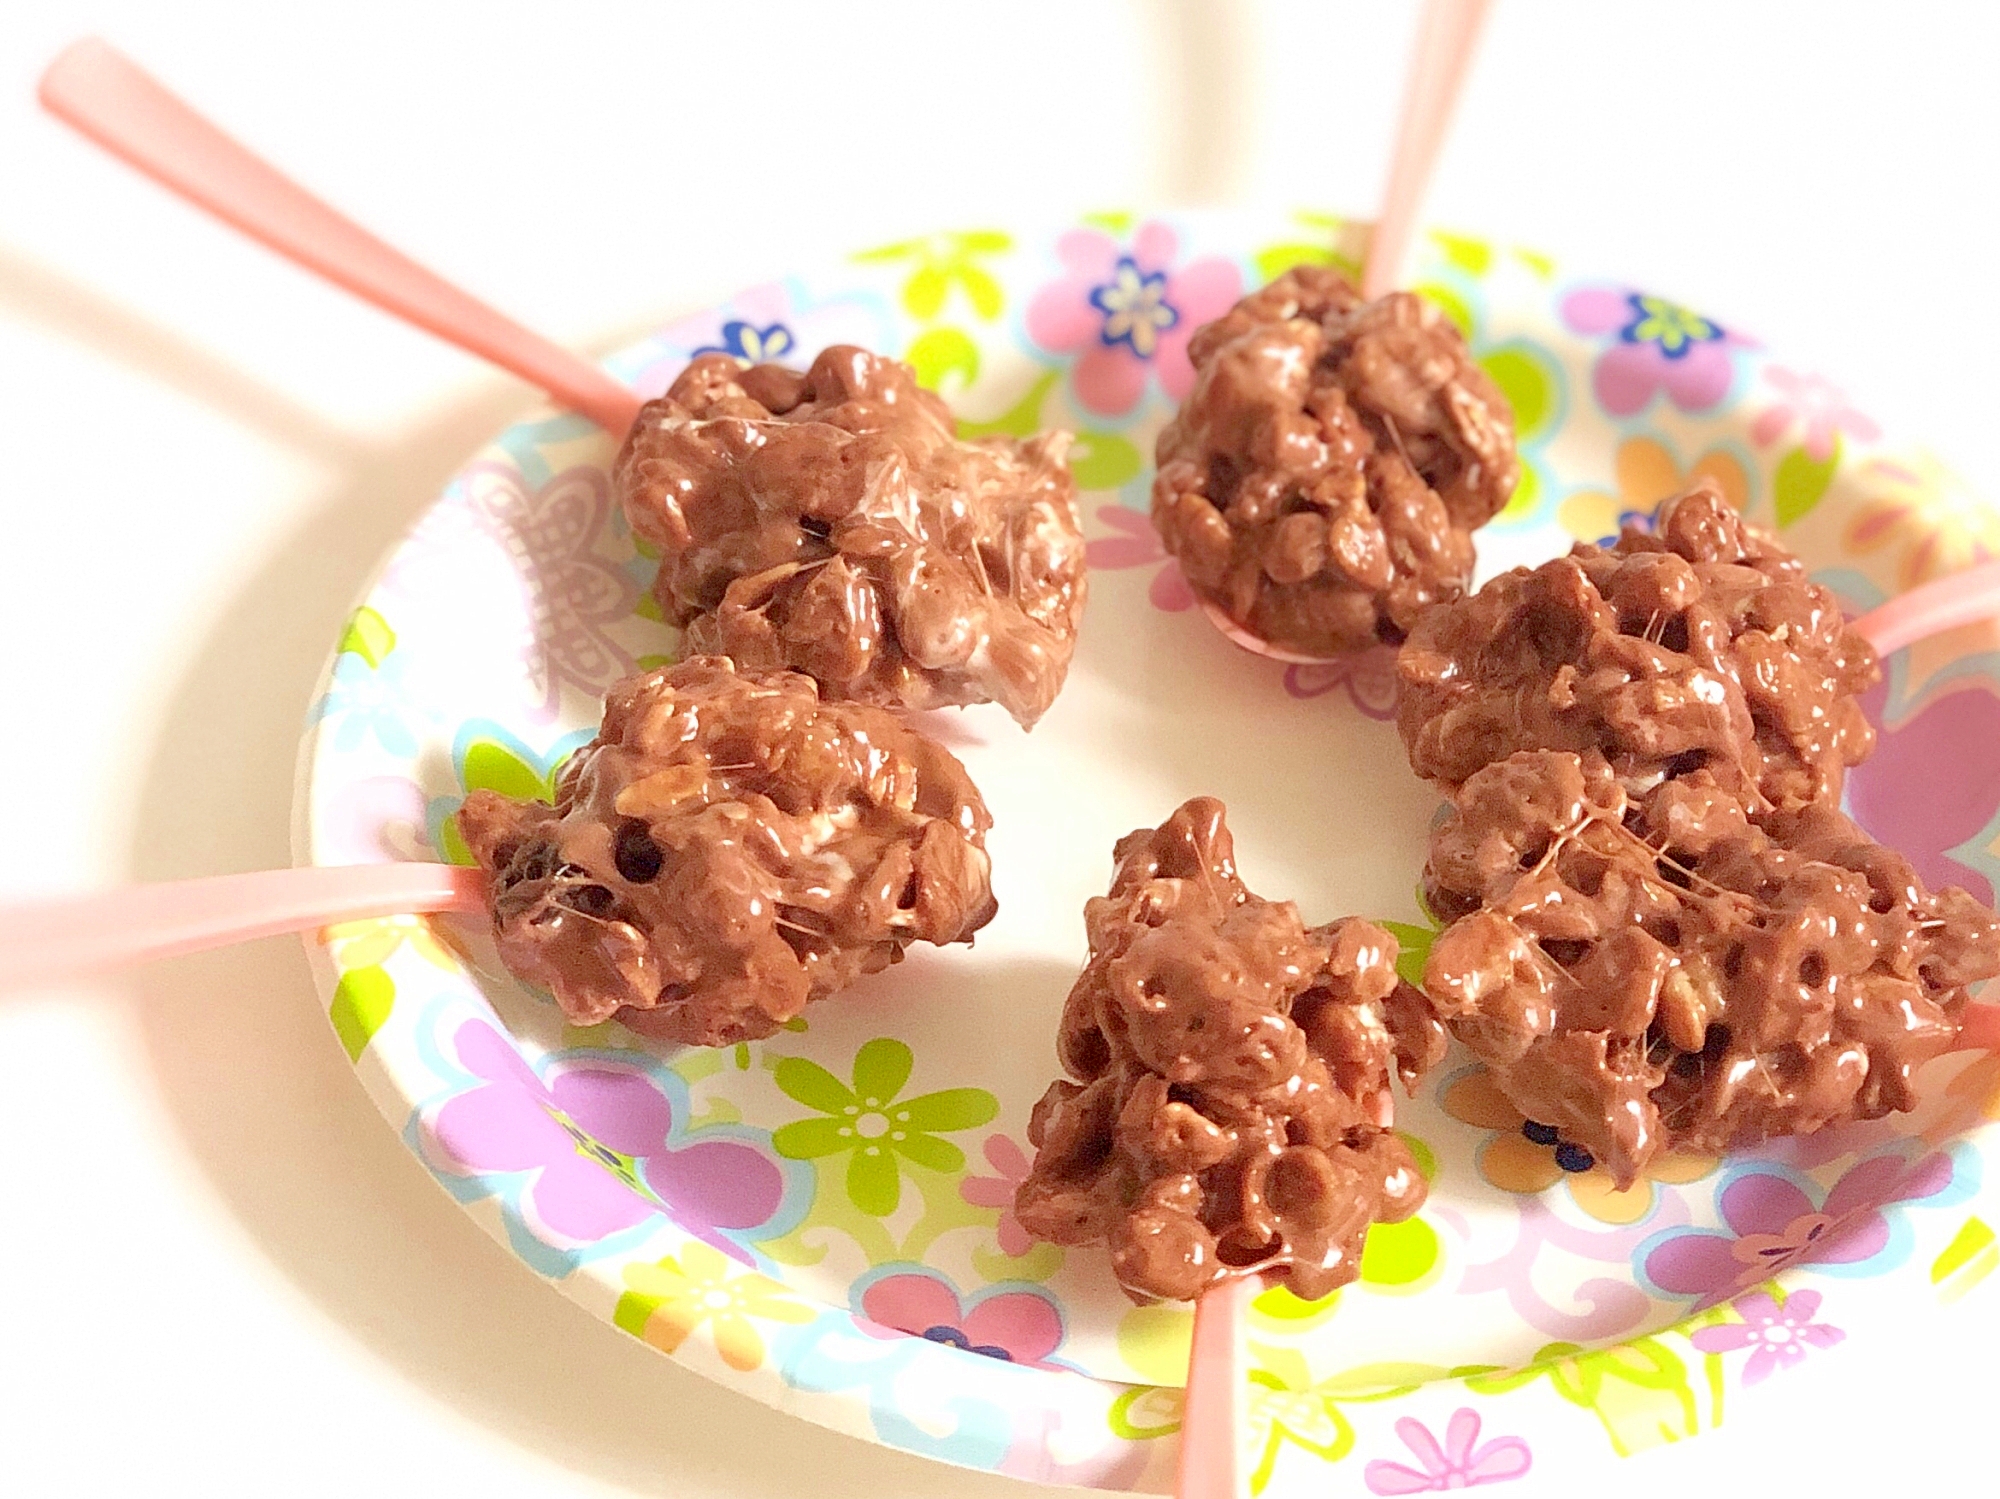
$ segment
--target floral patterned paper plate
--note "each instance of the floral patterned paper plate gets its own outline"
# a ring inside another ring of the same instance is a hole
[[[1054,1021],[1083,951],[1082,903],[1108,880],[1112,841],[1198,792],[1225,798],[1252,888],[1296,899],[1314,921],[1353,911],[1396,922],[1416,963],[1430,936],[1413,896],[1435,797],[1409,775],[1393,727],[1388,656],[1293,668],[1239,654],[1204,623],[1146,520],[1151,439],[1189,383],[1188,334],[1287,264],[1352,255],[1360,229],[1322,215],[1100,217],[1061,229],[964,232],[880,248],[677,323],[610,361],[617,374],[653,394],[698,350],[803,361],[829,342],[854,341],[908,358],[976,433],[1072,427],[1096,577],[1068,689],[1031,737],[988,708],[953,719],[955,746],[990,800],[999,915],[972,950],[922,951],[767,1042],[724,1050],[658,1050],[613,1025],[580,1032],[446,925],[400,918],[326,930],[314,946],[335,1033],[380,1109],[435,1178],[530,1269],[624,1330],[702,1372],[803,1417],[934,1458],[1044,1481],[1158,1491],[1170,1481],[1190,1312],[1127,1303],[1098,1254],[1031,1245],[1009,1213],[1030,1106],[1054,1074]],[[2000,1263],[1986,1169],[2000,1107],[2000,1060],[1954,1058],[1933,1070],[1923,1112],[1726,1159],[1674,1157],[1625,1194],[1582,1152],[1528,1123],[1459,1055],[1400,1110],[1433,1189],[1421,1217],[1371,1234],[1359,1284],[1317,1305],[1272,1290],[1254,1306],[1254,1480],[1259,1491],[1405,1493],[1597,1468],[1606,1457],[1749,1418],[1765,1378],[1961,1293]],[[516,424],[474,458],[392,554],[344,631],[311,713],[298,806],[302,860],[467,859],[449,820],[469,787],[547,796],[560,761],[591,736],[605,686],[676,651],[644,592],[650,573],[607,488],[612,442],[576,415]],[[1518,413],[1522,488],[1480,543],[1486,572],[1612,532],[1696,473],[1710,475],[1857,607],[2000,548],[2000,521],[1927,458],[1893,445],[1831,385],[1783,366],[1732,325],[1517,250],[1434,234],[1414,278],[1457,322]],[[1902,654],[1871,701],[1882,747],[1852,778],[1852,810],[1936,883],[1961,883],[1991,901],[2000,851],[2000,634],[1976,629]]]

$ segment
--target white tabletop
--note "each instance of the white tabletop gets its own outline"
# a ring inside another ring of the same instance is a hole
[[[109,36],[242,137],[397,244],[559,339],[595,349],[794,264],[937,227],[1114,204],[1286,200],[1364,211],[1377,195],[1414,4],[1068,0],[949,3],[487,3],[14,0],[0,34],[0,389],[13,456],[0,501],[0,638],[6,645],[0,779],[9,810],[0,897],[284,864],[294,747],[310,686],[362,576],[469,449],[534,399],[519,385],[326,289],[170,199],[35,111],[33,79],[64,42],[91,31]],[[540,1286],[440,1193],[367,1103],[320,1015],[297,943],[278,941],[0,1000],[0,1493],[672,1495],[1002,1499],[1018,1488],[821,1432],[703,1383]],[[1922,436],[1990,493],[2000,493],[1991,358],[2000,338],[1999,12],[1974,5],[1501,0],[1437,183],[1432,218],[1671,292],[1845,382],[1890,429]],[[1881,1491],[1991,1460],[2000,1291],[1989,1284],[1951,1311],[1915,1305],[1908,1329],[1807,1361],[1743,1424],[1606,1469],[1624,1493]]]

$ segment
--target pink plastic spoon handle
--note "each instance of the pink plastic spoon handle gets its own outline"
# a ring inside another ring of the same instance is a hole
[[[1174,1492],[1178,1499],[1248,1499],[1249,1483],[1243,1460],[1242,1439],[1249,1395],[1247,1346],[1245,1334],[1249,1305],[1262,1288],[1255,1277],[1237,1276],[1215,1283],[1197,1299]]]
[[[364,866],[294,868],[156,884],[0,909],[0,989],[57,980],[129,964],[343,922],[406,913],[483,911],[486,879],[480,870],[431,863],[390,863]]]
[[[309,193],[215,127],[127,58],[100,40],[86,39],[71,45],[50,65],[39,83],[39,99],[50,112],[141,172],[277,252],[378,307],[527,380],[561,404],[582,412],[619,438],[628,431],[642,403],[592,363],[520,326],[401,254]]]
[[[1991,1051],[2000,1050],[2000,1004],[1988,1002],[1972,1002],[1964,1011],[1960,1034],[1954,1050],[1976,1050]]]
[[[1423,198],[1488,7],[1488,0],[1428,0],[1419,23],[1418,38],[1403,99],[1403,107],[1382,209],[1370,239],[1363,275],[1363,294],[1373,300],[1400,283]]]
[[[1931,582],[1889,600],[1853,621],[1852,628],[1869,640],[1879,656],[1885,656],[1932,635],[2000,614],[2000,560],[1987,562]]]

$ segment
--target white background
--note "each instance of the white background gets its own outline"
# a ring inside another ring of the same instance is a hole
[[[32,81],[61,44],[90,31],[111,37],[241,137],[400,246],[559,339],[596,350],[787,267],[928,229],[1114,204],[1282,200],[1364,211],[1377,197],[1415,6],[1402,3],[782,3],[65,3],[12,0],[0,28],[0,778],[7,815],[0,897],[284,864],[294,741],[309,688],[361,577],[468,450],[532,402],[522,387],[333,293],[190,211],[36,113]],[[687,1374],[538,1285],[439,1193],[367,1104],[317,1010],[298,945],[280,940],[103,981],[0,997],[0,1494],[434,1494],[996,1499],[1022,1491],[791,1422]],[[1431,202],[1435,221],[1532,245],[1675,296],[1760,335],[1793,366],[1833,371],[1892,430],[1917,435],[2000,494],[1994,431],[2000,22],[1986,4],[1499,1]],[[2000,1286],[1949,1310],[1913,1303],[1909,1325],[1789,1371],[1744,1424],[1606,1470],[1622,1493],[1948,1491],[1991,1488]]]

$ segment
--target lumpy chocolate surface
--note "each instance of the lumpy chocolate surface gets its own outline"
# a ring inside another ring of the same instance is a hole
[[[492,880],[491,909],[500,955],[518,977],[551,989],[567,1017],[586,1026],[616,1016],[635,1028],[677,1042],[716,1045],[768,1036],[808,1004],[898,960],[910,941],[965,942],[995,913],[984,841],[991,818],[956,757],[877,707],[822,700],[811,678],[796,673],[740,670],[726,657],[700,657],[617,684],[607,696],[600,734],[565,765],[554,806],[474,790],[457,816],[466,842]]]
[[[1913,1107],[1916,1070],[1955,1044],[1971,985],[2000,973],[2000,920],[1960,888],[1928,891],[1904,857],[1870,839],[1828,802],[1766,812],[1705,767],[1630,794],[1600,752],[1520,751],[1469,775],[1432,839],[1425,886],[1432,908],[1449,923],[1428,954],[1423,986],[1441,1014],[1523,1113],[1587,1149],[1628,1187],[1659,1150],[1716,1151]]]
[[[1090,960],[1066,1001],[1057,1050],[1069,1078],[1054,1083],[1034,1110],[1029,1132],[1037,1158],[1017,1194],[1018,1219],[1032,1235],[1062,1245],[1108,1244],[1115,1276],[1135,1299],[1195,1297],[1208,1283],[1227,1275],[1269,1272],[1304,1298],[1317,1298],[1354,1279],[1368,1223],[1402,1220],[1420,1207],[1426,1186],[1404,1144],[1382,1124],[1392,1069],[1413,1073],[1436,1062],[1445,1040],[1416,992],[1396,978],[1394,938],[1367,922],[1352,919],[1309,931],[1292,903],[1261,900],[1238,877],[1221,803],[1197,798],[1156,829],[1142,829],[1119,841],[1111,893],[1087,903]]]
[[[1069,435],[961,440],[943,400],[918,386],[910,366],[851,346],[834,346],[802,373],[771,364],[746,368],[722,353],[695,358],[662,398],[644,407],[617,461],[613,480],[634,530],[661,553],[654,593],[666,617],[685,628],[690,650],[727,654],[749,669],[796,669],[817,679],[825,696],[914,710],[996,701],[1026,727],[1048,710],[1065,678],[1085,601],[1085,559],[1075,487],[1064,459]]]
[[[1600,753],[1632,792],[1699,767],[1754,808],[1792,809],[1838,798],[1846,769],[1870,753],[1874,735],[1855,697],[1877,678],[1876,658],[1865,640],[1847,628],[1835,596],[1808,580],[1803,564],[1740,517],[1716,489],[1703,484],[1661,505],[1653,532],[1628,527],[1611,548],[1579,544],[1569,555],[1493,578],[1476,593],[1427,612],[1399,652],[1399,726],[1416,773],[1450,787],[1517,751],[1544,749]]]
[[[1158,530],[1195,591],[1259,639],[1319,657],[1404,638],[1427,607],[1464,590],[1475,562],[1471,532],[1503,508],[1517,479],[1512,414],[1498,388],[1472,360],[1456,327],[1420,297],[1400,291],[1369,303],[1333,269],[1307,266],[1290,270],[1196,333],[1188,346],[1197,374],[1188,398],[1158,439],[1153,515]]]

